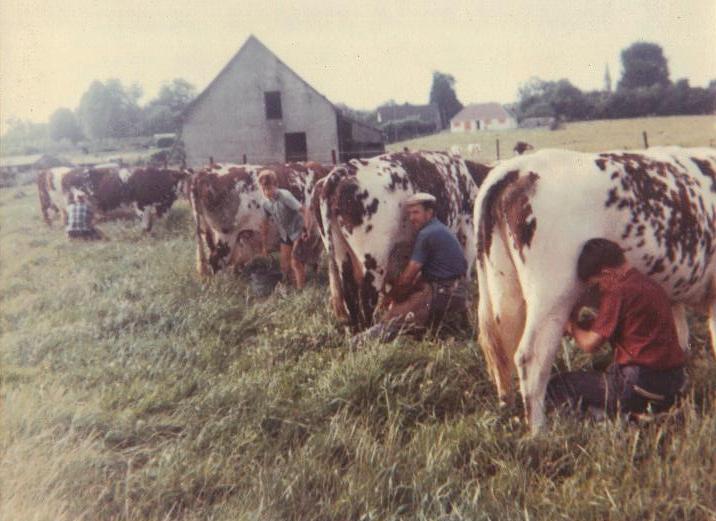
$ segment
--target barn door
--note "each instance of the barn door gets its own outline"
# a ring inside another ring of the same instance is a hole
[[[297,133],[285,133],[285,146],[286,160],[287,162],[298,161],[307,161],[307,153],[306,134],[302,131]]]

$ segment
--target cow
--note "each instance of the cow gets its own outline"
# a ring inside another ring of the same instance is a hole
[[[660,284],[672,300],[679,341],[683,348],[689,344],[684,305],[691,306],[708,314],[712,345],[716,351],[716,148],[687,149],[670,147],[634,152],[583,153],[559,150],[547,150],[505,161],[490,172],[474,204],[477,249],[479,341],[502,404],[512,402],[513,373],[516,367],[528,424],[535,433],[544,427],[544,398],[550,372],[568,317],[586,288],[577,278],[576,262],[582,247],[588,239],[599,237],[614,241],[622,247],[628,262]]]
[[[226,268],[238,270],[261,252],[261,226],[266,216],[262,205],[264,199],[257,182],[258,174],[266,168],[276,172],[279,188],[288,189],[305,207],[310,198],[316,182],[327,174],[328,170],[317,162],[264,165],[213,164],[196,173],[190,183],[190,202],[195,223],[197,270],[200,275],[212,275]],[[317,261],[321,248],[319,235],[308,226],[309,237],[299,247],[308,249],[307,258]],[[271,223],[269,229],[269,250],[278,248],[278,233],[275,224]]]
[[[82,172],[82,169],[67,167],[54,167],[40,172],[37,177],[36,181],[38,188],[40,207],[43,219],[47,225],[51,227],[54,220],[60,217],[62,223],[66,220],[66,208],[70,201],[73,195],[73,186],[74,182]]]
[[[417,151],[409,153],[399,152],[386,154],[369,159],[353,160],[334,169],[317,187],[311,207],[319,226],[328,257],[332,307],[338,318],[347,321],[353,331],[359,331],[371,326],[377,313],[410,256],[416,233],[407,220],[405,201],[416,192],[428,192],[437,198],[436,216],[455,233],[462,246],[471,265],[475,254],[472,230],[472,207],[479,185],[489,170],[487,166],[465,161],[449,153]]]
[[[480,154],[482,150],[480,144],[478,143],[471,143],[473,144],[468,144],[467,148],[467,152],[468,156],[473,157],[474,157]]]
[[[518,141],[515,145],[513,149],[513,152],[517,155],[521,155],[525,152],[529,150],[533,150],[534,148],[531,144],[522,141]]]
[[[150,232],[154,217],[160,217],[169,210],[179,194],[181,181],[188,175],[184,172],[153,167],[137,168],[132,171],[113,165],[101,165],[87,169],[78,168],[66,170],[59,168],[42,173],[38,178],[38,186],[43,217],[47,223],[51,225],[50,209],[62,213],[72,194],[80,192],[86,194],[90,204],[97,213],[99,220],[106,220],[116,213],[131,208],[142,220],[144,232]]]

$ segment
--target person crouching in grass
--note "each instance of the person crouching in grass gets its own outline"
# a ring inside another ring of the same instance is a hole
[[[106,239],[101,232],[94,227],[94,214],[86,201],[85,195],[80,193],[75,195],[70,194],[70,203],[67,208],[67,219],[66,232],[69,239],[94,240],[99,240]]]
[[[265,214],[261,230],[262,254],[268,257],[268,238],[269,220],[273,219],[277,226],[280,238],[280,266],[286,283],[290,280],[290,268],[293,272],[297,289],[302,289],[305,284],[305,263],[295,255],[294,245],[305,233],[305,229],[302,204],[287,190],[279,188],[276,175],[272,170],[264,170],[259,173],[258,182],[265,199],[262,206]]]

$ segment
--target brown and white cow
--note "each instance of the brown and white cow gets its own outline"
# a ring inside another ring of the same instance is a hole
[[[100,220],[107,219],[113,212],[131,209],[142,219],[144,231],[150,231],[155,217],[160,217],[167,212],[179,195],[180,183],[187,175],[183,172],[152,167],[137,168],[132,171],[112,165],[105,165],[88,169],[66,169],[58,168],[42,173],[38,177],[38,187],[43,217],[49,226],[55,216],[50,217],[50,212],[63,213],[72,193],[82,192],[86,194],[90,204],[96,211]]]
[[[667,147],[638,152],[614,152],[591,154],[559,150],[547,150],[505,161],[489,173],[475,203],[475,231],[478,245],[479,339],[502,402],[512,401],[513,372],[516,367],[527,420],[534,432],[544,425],[544,398],[550,372],[568,316],[586,287],[577,278],[576,263],[585,241],[599,236],[621,244],[629,263],[659,283],[671,297],[681,346],[687,348],[688,336],[684,305],[692,306],[708,313],[712,344],[716,353],[716,149]]]
[[[258,174],[266,168],[276,172],[279,188],[288,190],[305,206],[310,198],[316,182],[327,174],[327,170],[317,162],[267,165],[252,165],[214,164],[196,173],[190,183],[190,199],[196,227],[197,253],[197,271],[202,275],[214,274],[225,268],[238,269],[260,253],[261,245],[260,229],[265,216],[262,206],[264,199],[258,184]],[[300,247],[312,249],[314,253],[308,257],[320,255],[320,237],[309,227],[309,239]],[[269,251],[278,249],[278,231],[272,222],[269,228]]]
[[[42,171],[38,175],[36,180],[39,194],[41,212],[44,220],[48,226],[52,226],[53,221],[59,217],[61,222],[66,221],[66,208],[71,198],[73,190],[73,186],[80,177],[83,171],[81,168],[63,167],[57,167]]]
[[[332,306],[339,318],[347,319],[355,331],[371,326],[380,302],[388,293],[410,256],[416,233],[408,222],[404,201],[417,192],[428,192],[437,198],[436,216],[454,232],[463,247],[470,266],[475,257],[474,236],[472,232],[473,204],[480,184],[489,170],[488,166],[466,161],[447,152],[393,152],[366,160],[352,160],[347,164],[336,167],[322,183],[320,193],[316,190],[317,203],[311,204],[314,210],[320,205],[320,210],[317,216],[328,255]]]

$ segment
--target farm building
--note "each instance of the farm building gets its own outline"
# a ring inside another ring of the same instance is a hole
[[[516,118],[501,105],[492,101],[491,103],[474,104],[467,106],[452,118],[450,127],[452,132],[475,132],[483,130],[497,130],[514,129],[518,126]]]
[[[303,80],[255,37],[251,36],[205,90],[187,107],[182,116],[181,136],[188,166],[196,167],[208,163],[211,157],[214,161],[261,163],[308,160],[326,163],[376,155],[384,151],[383,135],[379,130],[348,118],[327,99]]]
[[[439,108],[434,104],[422,105],[414,105],[406,103],[400,105],[392,103],[380,106],[377,110],[377,118],[379,123],[384,123],[409,119],[416,119],[427,125],[431,125],[431,132],[439,131],[441,127]]]

